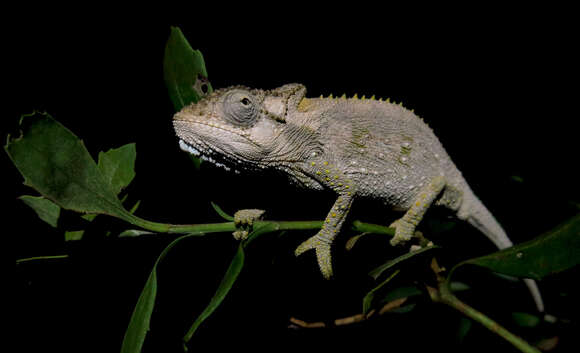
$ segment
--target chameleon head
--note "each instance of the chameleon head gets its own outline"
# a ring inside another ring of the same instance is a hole
[[[305,87],[299,84],[288,84],[273,90],[267,91],[247,88],[238,86],[217,90],[201,100],[184,108],[174,116],[173,122],[176,133],[180,139],[180,147],[184,150],[199,156],[227,169],[229,165],[234,164],[239,167],[264,168],[272,161],[276,160],[274,153],[278,146],[276,140],[282,132],[286,123],[286,117],[295,110],[305,94]]]

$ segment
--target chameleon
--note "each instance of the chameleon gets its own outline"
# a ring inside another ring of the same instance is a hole
[[[479,230],[500,249],[511,247],[512,243],[496,219],[476,196],[430,127],[411,110],[387,100],[354,96],[307,98],[305,85],[292,83],[271,90],[253,89],[242,86],[236,86],[215,90],[196,103],[186,106],[173,116],[173,124],[181,149],[228,170],[274,170],[283,173],[295,184],[309,189],[334,191],[336,199],[318,232],[298,246],[295,251],[296,256],[314,249],[321,273],[326,278],[332,277],[331,246],[356,198],[378,199],[387,206],[404,212],[403,216],[390,225],[396,229],[390,242],[393,246],[407,243],[413,236],[419,223],[432,205],[449,208],[458,219],[466,221]],[[524,279],[540,312],[544,306],[538,287],[532,279]]]

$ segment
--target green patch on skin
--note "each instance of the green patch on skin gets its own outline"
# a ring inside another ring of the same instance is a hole
[[[402,135],[403,142],[401,145],[401,149],[400,153],[403,155],[407,155],[410,154],[411,150],[412,150],[411,145],[414,141],[414,140],[412,137],[404,135]]]
[[[407,167],[409,167],[409,164],[406,162],[408,162],[408,158],[403,155],[401,156],[399,156],[399,158],[397,160],[399,163]]]
[[[407,162],[412,149],[411,145],[412,145],[413,140],[414,141],[412,137],[404,135],[401,135],[403,141],[401,144],[401,148],[399,158],[396,160],[401,164],[408,167],[409,165]]]
[[[365,148],[367,147],[367,143],[371,136],[370,132],[367,128],[363,127],[354,127],[351,132],[351,139],[347,142],[349,142],[359,148]]]

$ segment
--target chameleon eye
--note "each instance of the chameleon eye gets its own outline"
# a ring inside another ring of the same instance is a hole
[[[225,98],[223,102],[223,107],[225,114],[225,118],[230,122],[241,127],[249,127],[253,125],[257,119],[258,115],[258,111],[254,97],[245,91],[236,90],[229,93]]]

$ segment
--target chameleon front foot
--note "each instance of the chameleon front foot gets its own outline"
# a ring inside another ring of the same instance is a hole
[[[236,231],[233,232],[233,235],[236,240],[244,240],[248,237],[249,233],[252,229],[254,221],[259,219],[265,212],[264,210],[254,209],[244,209],[237,211],[234,215],[234,223],[236,227]]]
[[[295,251],[295,255],[298,256],[307,251],[311,249],[315,249],[317,259],[321,272],[325,279],[329,279],[333,274],[331,262],[331,242],[318,233],[302,243],[297,247]]]

